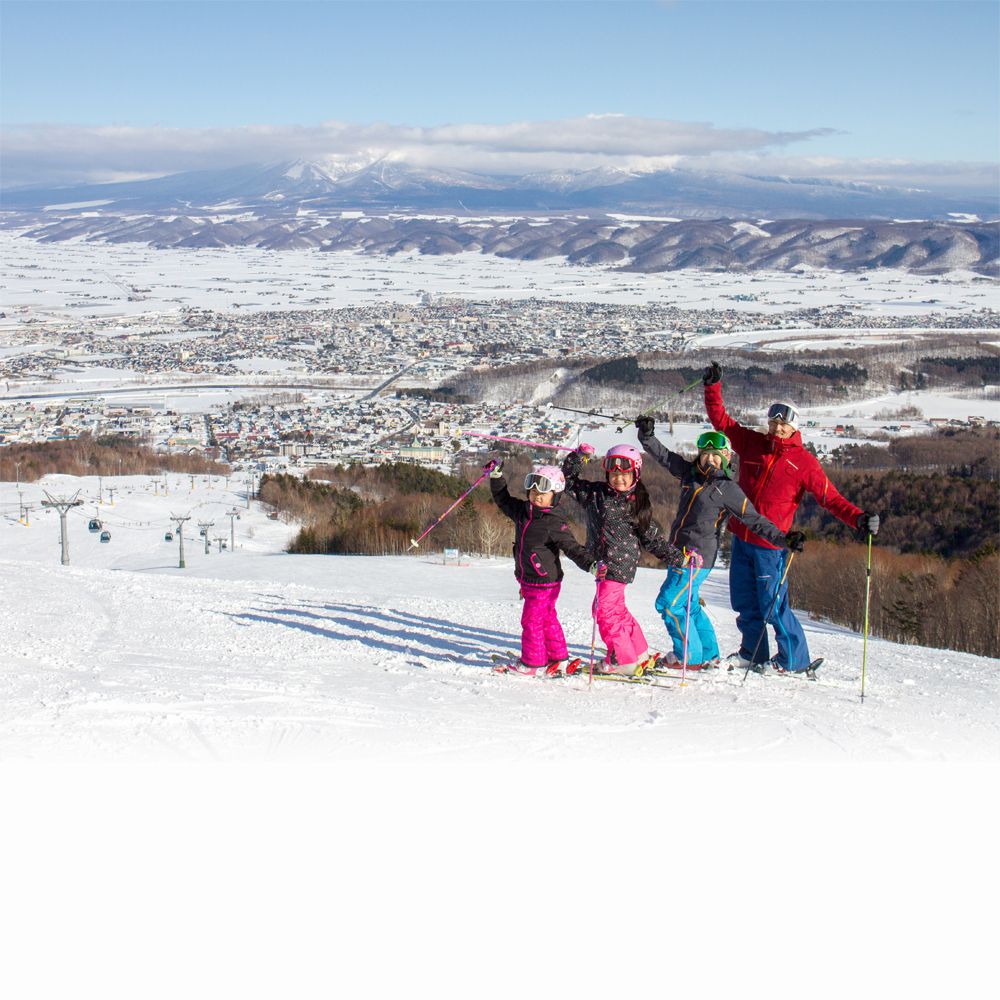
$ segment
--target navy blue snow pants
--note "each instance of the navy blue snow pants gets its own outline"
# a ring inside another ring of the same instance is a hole
[[[730,596],[732,609],[737,612],[737,626],[741,634],[740,654],[746,659],[750,658],[756,647],[755,663],[761,663],[770,659],[769,640],[764,619],[772,605],[777,588],[785,569],[787,552],[750,544],[734,537],[732,541],[730,572]],[[789,604],[786,578],[768,621],[774,628],[778,650],[776,659],[779,666],[791,671],[802,671],[810,664],[810,657],[804,633]]]

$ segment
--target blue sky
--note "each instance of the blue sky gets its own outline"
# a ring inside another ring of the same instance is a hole
[[[323,123],[341,123],[329,153],[350,156],[352,144],[363,151],[421,147],[425,160],[483,170],[493,160],[514,166],[526,131],[511,135],[511,124],[539,123],[527,141],[527,166],[599,164],[584,148],[592,138],[587,116],[616,114],[623,157],[766,159],[790,174],[819,160],[923,163],[949,177],[963,163],[996,164],[998,157],[1000,4],[984,2],[796,2],[681,0],[667,3],[491,2],[196,2],[51,3],[2,0],[1,110],[8,175],[55,156],[67,171],[77,150],[82,172],[100,170],[97,146],[104,146],[108,176],[210,165],[213,149],[221,164],[252,154],[254,125],[266,136],[292,135],[304,154],[324,149]],[[543,152],[538,143],[559,122],[578,123],[581,139]],[[594,152],[606,161],[615,155],[614,139],[599,129]],[[476,125],[489,126],[486,153],[469,154]],[[463,127],[457,146],[433,131],[447,125]],[[155,150],[165,153],[162,168],[155,166]],[[658,128],[655,123],[683,123],[679,129]]]

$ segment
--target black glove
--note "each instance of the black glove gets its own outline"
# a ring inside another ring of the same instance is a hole
[[[804,532],[794,530],[787,533],[785,537],[785,541],[787,546],[792,552],[801,553],[804,549],[806,538]]]
[[[704,369],[702,379],[704,385],[710,385],[715,384],[721,381],[722,373],[720,365],[714,361]]]
[[[638,430],[640,437],[647,436],[652,436],[654,432],[655,422],[651,416],[641,415],[635,418],[634,423]]]
[[[868,535],[877,535],[880,524],[880,517],[878,513],[870,513],[862,512],[857,519],[856,526],[858,537],[863,540],[867,540]]]
[[[573,451],[568,454],[563,461],[562,466],[562,471],[567,477],[572,476],[577,476],[585,457],[577,451]]]

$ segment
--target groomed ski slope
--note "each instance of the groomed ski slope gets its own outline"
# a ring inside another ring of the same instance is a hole
[[[248,512],[236,481],[171,475],[168,495],[156,494],[148,477],[105,478],[102,485],[119,487],[114,506],[89,503],[69,513],[70,566],[60,566],[58,516],[35,507],[29,528],[18,523],[15,484],[0,482],[0,760],[232,761],[448,760],[668,759],[672,762],[917,760],[1000,760],[1000,673],[989,658],[870,640],[865,703],[859,703],[862,637],[826,623],[805,621],[812,653],[826,658],[817,684],[794,678],[718,674],[662,689],[577,680],[548,681],[492,674],[489,654],[518,647],[520,608],[510,559],[466,559],[458,566],[428,554],[386,558],[294,556],[282,552],[295,527],[269,520],[256,502]],[[559,612],[573,653],[589,656],[592,579],[568,563]],[[665,632],[652,607],[662,574],[641,569],[628,599],[652,644],[664,649]],[[703,591],[725,654],[738,646],[725,571],[717,568]],[[54,476],[21,487],[25,502],[38,505],[43,490],[97,499],[97,480]],[[197,521],[215,520],[210,537],[229,537],[228,509],[241,509],[234,551],[204,553]],[[186,570],[177,569],[177,543],[164,541],[170,515],[190,513],[185,532]],[[86,526],[96,510],[113,539],[102,545]]]

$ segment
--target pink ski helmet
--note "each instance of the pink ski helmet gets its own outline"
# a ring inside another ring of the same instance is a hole
[[[624,469],[633,471],[638,480],[642,465],[642,454],[636,447],[626,444],[621,444],[613,447],[607,451],[603,461],[603,468],[607,472],[613,469]]]
[[[525,476],[523,488],[527,491],[534,487],[541,493],[553,492],[558,494],[565,490],[565,478],[563,472],[558,466],[548,465],[537,465]]]

